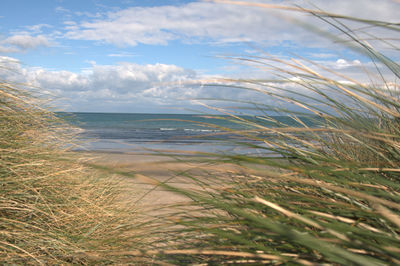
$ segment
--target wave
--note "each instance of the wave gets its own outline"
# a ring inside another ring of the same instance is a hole
[[[186,128],[159,128],[160,131],[182,131],[199,132],[221,132],[221,130],[206,129],[202,129]]]
[[[220,130],[204,129],[184,129],[184,131],[188,131],[199,132],[221,132]]]

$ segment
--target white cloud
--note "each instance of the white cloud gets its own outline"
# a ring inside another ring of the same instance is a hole
[[[58,13],[71,13],[71,12],[70,10],[65,8],[61,6],[59,6],[55,8],[55,11]]]
[[[142,65],[131,63],[121,63],[117,65],[99,65],[92,61],[92,66],[77,73],[66,71],[52,71],[37,67],[24,67],[17,61],[11,62],[12,58],[6,57],[0,57],[0,64],[8,66],[13,71],[5,71],[0,69],[0,78],[13,82],[29,84],[36,88],[40,88],[43,92],[57,97],[56,105],[64,109],[74,111],[101,111],[124,112],[176,112],[170,108],[195,108],[192,104],[193,99],[203,98],[250,99],[252,93],[243,89],[235,91],[230,88],[201,86],[198,81],[206,77],[200,75],[193,70],[183,68],[175,65],[157,64]]]
[[[121,52],[123,53],[116,53],[106,55],[109,57],[133,57],[137,55],[131,53],[127,53]]]
[[[194,108],[191,104],[193,99],[203,98],[241,100],[257,102],[277,106],[284,103],[264,94],[237,88],[233,88],[234,82],[222,83],[229,86],[201,86],[198,81],[202,79],[204,84],[220,84],[218,80],[211,80],[195,71],[174,65],[160,64],[149,64],[143,65],[132,63],[122,63],[115,65],[102,65],[92,61],[87,62],[91,65],[78,73],[67,71],[52,71],[41,68],[24,67],[15,59],[8,57],[0,57],[0,64],[14,71],[5,71],[0,69],[0,78],[12,82],[27,83],[51,93],[62,99],[56,103],[60,106],[68,105],[67,109],[73,111],[151,112],[166,112],[160,107],[177,107]],[[266,90],[267,93],[289,93],[282,90],[280,88],[307,95],[311,91],[293,83],[297,82],[301,83],[303,76],[294,78],[289,74],[286,81],[272,81],[277,78],[284,77],[284,70],[291,71],[299,71],[287,65],[278,65],[277,75],[272,71],[254,67],[246,70],[238,69],[238,74],[231,74],[235,78],[256,79],[259,83],[245,84],[251,88]],[[365,83],[369,82],[375,66],[372,62],[363,63],[358,60],[341,59],[335,60],[316,61],[318,65],[331,69],[339,74],[323,69],[304,60],[300,60],[301,63],[327,77],[348,82],[352,79]],[[386,80],[392,80],[388,74],[383,71]],[[376,84],[380,84],[378,78]],[[347,81],[345,76],[350,77]]]
[[[41,68],[29,68],[23,67],[16,61],[11,62],[12,58],[6,57],[1,57],[0,62],[3,66],[7,61],[8,66],[13,66],[13,71],[0,71],[0,77],[13,82],[21,82],[29,84],[44,91],[57,95],[57,97],[63,99],[58,105],[64,105],[68,102],[70,105],[68,109],[78,111],[99,111],[105,103],[112,109],[107,111],[122,111],[121,106],[132,110],[140,111],[142,108],[147,110],[161,106],[175,106],[180,104],[186,105],[188,99],[198,96],[200,92],[196,86],[189,87],[184,84],[190,80],[197,79],[197,74],[192,70],[186,69],[173,65],[158,64],[150,65],[141,65],[130,63],[122,63],[118,65],[98,65],[94,64],[89,68],[84,70],[80,73],[75,73],[68,71],[51,71]]]
[[[342,69],[354,66],[361,66],[361,62],[358,60],[348,61],[344,59],[338,59],[333,67],[336,69]]]
[[[336,54],[328,53],[309,53],[308,55],[313,58],[325,59],[334,58],[338,56]]]
[[[7,68],[11,66],[12,69],[17,68],[19,68],[20,61],[14,58],[5,56],[0,56],[0,64],[3,66],[7,67]]]
[[[109,42],[120,46],[127,45],[133,46],[139,43],[150,44],[165,44],[169,41],[177,39],[185,39],[193,41],[193,38],[211,38],[215,41],[222,42],[231,42],[242,41],[246,39],[265,40],[269,40],[278,39],[278,36],[269,35],[267,31],[265,34],[260,34],[260,27],[271,24],[280,25],[274,21],[276,18],[266,15],[263,10],[252,8],[239,8],[236,6],[199,2],[194,2],[181,6],[136,7],[114,12],[108,13],[107,19],[80,23],[78,30],[67,31],[66,36],[73,39],[83,39]]]
[[[21,34],[17,34],[9,37],[0,41],[0,53],[11,53],[24,52],[30,49],[35,49],[39,47],[46,47],[52,44],[46,36],[42,35],[33,36],[26,33]],[[39,26],[34,28],[37,30],[44,26]]]
[[[19,52],[19,49],[15,47],[9,47],[0,45],[0,53],[5,54],[10,53],[14,53]]]
[[[203,40],[217,42],[242,42],[246,40],[275,43],[284,40],[298,42],[304,45],[322,41],[322,39],[311,37],[312,33],[293,26],[294,19],[309,23],[322,29],[328,27],[322,23],[317,24],[317,19],[298,13],[290,13],[290,17],[284,16],[276,11],[259,8],[204,2],[193,2],[179,6],[134,7],[108,13],[105,19],[95,19],[78,23],[74,29],[68,28],[65,36],[72,39],[81,39],[107,42],[120,46],[133,46],[139,43],[150,44],[166,44],[170,41],[178,39],[190,42]],[[380,1],[378,6],[374,0],[359,0],[349,1],[345,0],[329,1],[312,1],[317,6],[328,11],[333,10],[337,13],[368,18],[382,19],[386,21],[398,21],[398,4],[388,0]],[[307,6],[303,1],[298,0],[291,3]]]
[[[43,28],[52,28],[52,26],[48,24],[35,24],[37,25],[26,26],[25,28],[32,33],[36,34],[41,33]]]
[[[79,16],[83,16],[91,18],[98,18],[102,16],[102,14],[98,13],[93,14],[89,12],[74,12],[75,15]]]
[[[26,35],[16,35],[9,37],[2,41],[4,43],[9,45],[14,46],[23,50],[32,49],[36,48],[40,46],[49,46],[50,42],[45,36],[41,35],[36,36]]]

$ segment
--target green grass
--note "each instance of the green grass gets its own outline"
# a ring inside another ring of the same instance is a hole
[[[193,191],[167,187],[172,190],[192,198],[195,206],[205,209],[200,213],[186,213],[179,221],[187,235],[187,242],[177,249],[190,249],[190,254],[179,258],[195,262],[207,262],[213,264],[258,263],[290,263],[311,265],[315,263],[334,263],[344,265],[365,265],[400,264],[400,100],[398,96],[400,67],[395,59],[400,49],[391,43],[390,56],[386,56],[378,49],[390,41],[374,36],[370,33],[351,30],[345,23],[356,22],[363,31],[378,29],[387,31],[396,36],[400,29],[398,24],[342,16],[321,11],[291,7],[292,11],[314,15],[337,30],[338,34],[323,33],[327,37],[369,57],[376,67],[373,73],[365,72],[366,81],[358,81],[313,62],[300,58],[287,60],[269,55],[262,57],[235,57],[231,59],[274,73],[276,80],[224,79],[211,86],[232,87],[255,91],[263,98],[273,98],[287,108],[266,105],[261,101],[243,106],[243,102],[235,102],[242,106],[240,111],[224,109],[222,113],[231,115],[228,119],[247,126],[253,130],[240,131],[226,129],[245,138],[260,141],[254,148],[275,151],[280,157],[229,154],[219,155],[212,163],[233,163],[244,167],[241,173],[228,173],[224,176],[214,176],[214,181],[207,184],[205,176],[189,176],[208,188],[203,191]],[[303,126],[297,127],[283,124],[268,115],[272,110],[276,114],[290,116]],[[258,121],[249,120],[237,114],[246,114],[246,108],[251,113],[257,112]],[[363,35],[374,39],[376,49],[363,39]],[[315,120],[318,126],[309,127],[304,119]],[[287,8],[260,4],[260,8]],[[244,5],[249,3],[230,1],[219,1]],[[167,258],[179,263],[177,257]]]
[[[258,112],[257,120],[239,116],[236,110],[224,110],[224,114],[231,114],[228,119],[247,126],[245,131],[225,129],[247,139],[257,140],[262,144],[250,146],[280,154],[280,157],[230,154],[213,155],[212,164],[235,164],[241,167],[240,171],[231,171],[222,176],[216,176],[210,173],[195,176],[185,172],[186,177],[200,184],[203,190],[186,190],[163,184],[158,184],[193,199],[194,211],[188,211],[188,206],[153,221],[137,221],[130,205],[123,205],[118,198],[120,184],[110,177],[111,173],[129,177],[135,174],[104,167],[90,168],[85,157],[69,152],[67,144],[73,145],[73,130],[46,108],[40,100],[19,87],[5,82],[0,83],[0,183],[0,264],[61,264],[158,263],[155,258],[178,264],[186,264],[199,262],[213,264],[246,264],[279,263],[312,265],[320,263],[354,265],[400,264],[400,101],[398,96],[400,68],[395,58],[400,50],[393,43],[389,57],[365,42],[358,31],[353,31],[344,24],[349,21],[364,24],[364,31],[379,28],[398,35],[399,25],[379,21],[347,17],[316,10],[290,8],[290,10],[314,15],[338,30],[341,35],[323,34],[370,58],[377,65],[374,73],[365,73],[367,82],[358,81],[301,58],[287,60],[268,55],[261,57],[237,57],[232,59],[270,71],[276,75],[276,80],[222,80],[216,85],[228,88],[233,87],[256,91],[262,97],[273,98],[283,106],[290,106],[296,109],[264,105],[262,101],[256,103],[234,102],[241,107],[241,114]],[[272,111],[277,114],[290,116],[301,125],[296,127],[277,121],[267,115]],[[372,36],[378,44],[391,41]],[[260,8],[287,8],[260,4]],[[319,126],[309,126],[309,120],[314,120]],[[384,79],[383,72],[390,72]],[[172,221],[174,226],[166,228]]]

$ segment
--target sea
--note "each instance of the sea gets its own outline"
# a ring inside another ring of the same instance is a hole
[[[132,113],[58,113],[58,116],[62,117],[79,129],[78,140],[79,145],[74,150],[122,153],[130,152],[141,153],[210,153],[249,154],[260,154],[268,152],[260,141],[251,140],[228,131],[233,130],[254,129],[228,116],[205,115],[199,114],[154,114]],[[268,121],[250,116],[241,118],[268,126]],[[288,117],[280,116],[275,118],[283,123],[295,125],[295,122]],[[260,148],[253,148],[257,144]]]

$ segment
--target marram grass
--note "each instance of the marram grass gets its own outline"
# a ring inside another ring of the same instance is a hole
[[[115,176],[105,175],[84,165],[89,158],[69,152],[67,148],[73,145],[73,129],[49,111],[43,108],[43,102],[25,89],[2,81],[0,85],[0,236],[0,264],[24,265],[29,264],[39,265],[46,264],[97,264],[123,262],[123,257],[104,255],[103,251],[132,249],[140,246],[140,234],[135,222],[136,215],[132,206],[125,204],[119,199],[120,184]]]
[[[140,237],[143,231],[136,231],[133,213],[116,202],[119,185],[82,163],[80,158],[64,150],[71,137],[70,128],[43,108],[36,98],[17,87],[4,82],[0,84],[0,183],[0,264],[56,264],[155,263],[154,256],[180,265],[199,262],[213,264],[293,264],[390,265],[400,264],[400,101],[398,97],[400,68],[395,59],[400,49],[391,44],[392,59],[373,47],[342,22],[364,23],[364,30],[379,28],[398,35],[398,24],[347,17],[320,11],[291,7],[292,11],[305,12],[316,16],[330,24],[346,37],[344,44],[368,57],[376,64],[375,73],[366,73],[368,82],[361,82],[317,64],[300,58],[288,60],[267,55],[260,57],[234,58],[277,74],[275,80],[222,80],[216,85],[229,88],[233,83],[236,88],[255,91],[261,96],[273,97],[282,107],[269,106],[261,102],[248,105],[249,112],[258,112],[257,119],[250,120],[226,109],[223,113],[231,115],[228,119],[247,126],[246,131],[225,129],[247,139],[256,140],[259,144],[243,144],[269,152],[261,156],[229,154],[215,155],[211,163],[232,163],[243,167],[239,172],[228,172],[223,177],[210,174],[186,176],[198,182],[204,189],[195,191],[159,184],[193,199],[196,210],[170,213],[171,219],[177,226],[167,229],[163,227],[164,220],[157,221],[159,228],[151,227],[152,239],[159,248],[155,250],[141,250],[139,243],[147,243]],[[276,121],[267,115],[272,111],[281,115],[287,115],[298,122],[296,127]],[[375,42],[387,44],[389,40],[375,38]],[[282,8],[260,4],[260,8]],[[310,126],[309,120],[314,120],[319,126]],[[250,4],[246,2],[222,1],[240,4]],[[268,156],[271,151],[281,156]],[[338,37],[325,34],[336,41]],[[106,169],[106,176],[114,170]],[[118,172],[130,177],[131,173]]]
[[[224,114],[230,114],[229,119],[248,126],[246,131],[227,129],[229,133],[234,133],[246,139],[255,140],[260,144],[242,144],[267,152],[256,156],[232,154],[216,155],[213,163],[233,163],[241,166],[243,170],[238,173],[230,172],[223,176],[191,175],[207,190],[201,191],[184,190],[173,187],[168,188],[193,199],[195,205],[204,209],[200,212],[186,213],[178,221],[188,236],[186,243],[175,250],[176,257],[166,256],[173,261],[207,262],[213,264],[234,264],[289,263],[311,265],[318,264],[363,265],[400,265],[400,105],[398,80],[400,72],[400,66],[396,61],[400,49],[394,44],[390,44],[390,54],[386,56],[379,50],[390,42],[365,31],[378,29],[390,32],[392,37],[398,35],[400,29],[399,24],[341,16],[327,12],[292,7],[290,10],[314,15],[334,27],[340,33],[336,35],[324,34],[369,58],[375,65],[375,69],[365,72],[365,81],[359,81],[306,59],[284,59],[271,56],[232,58],[276,74],[276,80],[246,80],[224,79],[213,85],[228,89],[233,86],[259,93],[259,99],[273,97],[279,106],[268,106],[261,101],[248,104],[248,111],[257,112],[256,119],[250,120],[237,114],[237,110],[223,110]],[[276,121],[268,115],[272,111],[276,114],[289,116],[298,123],[296,127]],[[357,31],[352,31],[345,22],[357,22]],[[364,36],[372,38],[377,48],[363,40]],[[243,5],[253,4],[247,2],[219,1]],[[257,4],[261,8],[281,8],[283,7]],[[267,151],[271,151],[280,156],[269,156]],[[246,107],[241,107],[241,114],[246,113]]]

